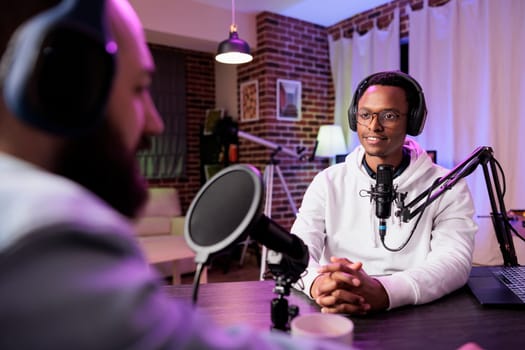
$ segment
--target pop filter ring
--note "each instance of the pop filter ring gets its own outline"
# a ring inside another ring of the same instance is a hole
[[[223,169],[211,178],[199,191],[188,209],[184,229],[184,235],[186,242],[191,249],[196,252],[195,263],[206,264],[212,256],[224,250],[248,234],[261,217],[264,189],[264,185],[260,173],[255,167],[245,164],[236,164]],[[233,178],[238,186],[242,186],[251,194],[246,196],[246,191],[238,190],[238,188],[222,188],[222,186],[230,185]],[[211,220],[220,222],[211,229],[217,233],[216,237],[209,237],[210,225]],[[230,198],[217,199],[216,195],[224,195],[225,191]],[[235,208],[228,207],[238,200],[243,201]],[[232,173],[237,172],[241,175],[232,177]],[[234,217],[224,217],[229,215]]]

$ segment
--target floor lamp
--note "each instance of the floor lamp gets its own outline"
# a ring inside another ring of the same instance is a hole
[[[269,218],[271,218],[273,195],[273,191],[274,175],[277,174],[283,188],[285,192],[292,211],[295,216],[297,213],[297,209],[279,166],[279,161],[275,157],[281,152],[298,160],[304,160],[308,158],[304,153],[304,148],[299,149],[296,151],[286,148],[248,133],[239,130],[237,135],[242,138],[260,144],[273,150],[268,163],[263,174],[263,179],[265,187],[265,203],[264,214]],[[264,274],[266,270],[266,261],[267,249],[263,244],[261,256],[260,280],[264,280]],[[248,246],[251,240],[248,237],[245,242],[241,256],[241,264],[243,260]]]

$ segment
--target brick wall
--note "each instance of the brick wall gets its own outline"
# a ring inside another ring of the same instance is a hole
[[[337,39],[341,34],[350,38],[355,32],[363,33],[372,28],[376,18],[380,28],[386,27],[392,18],[392,12],[396,7],[400,7],[400,23],[401,37],[408,37],[408,14],[405,7],[421,8],[424,0],[397,0],[357,15],[327,28],[310,23],[266,12],[257,15],[258,45],[252,62],[238,66],[238,83],[256,79],[259,85],[259,120],[240,123],[239,129],[279,146],[294,150],[298,147],[306,147],[306,156],[310,154],[320,125],[333,123],[334,97],[328,52],[328,34]],[[187,104],[187,140],[188,144],[187,177],[183,179],[158,181],[151,184],[176,187],[180,191],[182,208],[185,213],[200,187],[199,132],[204,120],[206,109],[215,107],[214,94],[214,58],[212,54],[185,50],[179,50],[186,54]],[[302,161],[281,153],[276,158],[296,206],[299,207],[304,192],[315,174],[328,165],[327,160]],[[278,78],[302,81],[302,119],[296,122],[276,120],[276,82]],[[273,187],[272,218],[286,229],[290,228],[294,218],[286,195],[276,173]],[[270,159],[271,149],[248,140],[240,139],[239,162],[253,164],[263,172]],[[430,0],[430,6],[439,6],[450,0]]]
[[[257,79],[259,86],[259,120],[239,123],[239,128],[243,131],[295,152],[298,147],[304,147],[306,158],[310,155],[320,124],[333,124],[333,111],[334,99],[328,52],[327,32],[325,27],[271,13],[266,12],[257,15],[257,36],[258,46],[253,61],[238,67],[238,83]],[[315,174],[327,165],[327,161],[317,160],[313,162],[304,161],[280,152],[277,157],[284,181],[290,192],[295,206],[299,207],[304,192]],[[278,78],[300,81],[302,85],[302,118],[298,121],[290,121],[276,120],[276,83]],[[273,196],[271,217],[285,228],[289,229],[294,219],[290,204],[277,173],[274,173]],[[270,160],[273,149],[241,138],[239,150],[240,162],[253,164],[263,172]]]

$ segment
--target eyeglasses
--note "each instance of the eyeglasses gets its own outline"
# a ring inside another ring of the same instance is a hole
[[[374,116],[377,117],[380,124],[385,127],[391,127],[395,126],[399,119],[401,115],[407,115],[405,114],[400,114],[396,112],[389,110],[381,110],[383,111],[373,113],[369,112],[361,111],[363,112],[358,112],[357,117],[357,122],[364,126],[370,126]]]

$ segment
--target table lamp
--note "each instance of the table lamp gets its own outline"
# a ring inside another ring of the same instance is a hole
[[[346,154],[348,152],[346,144],[341,126],[337,125],[321,125],[318,132],[317,139],[317,148],[315,154],[316,157],[326,158],[330,158],[330,165],[334,164],[336,155]]]

